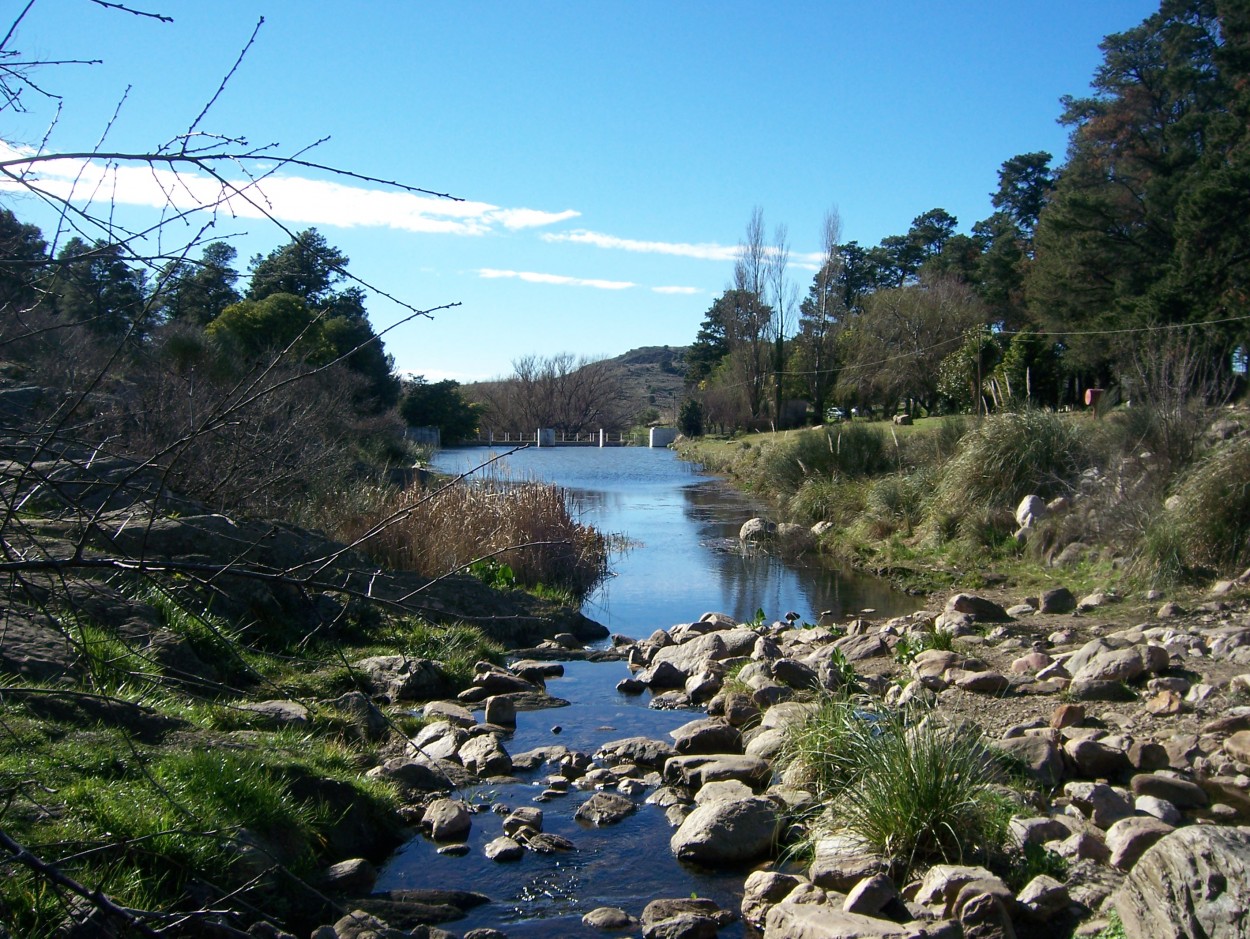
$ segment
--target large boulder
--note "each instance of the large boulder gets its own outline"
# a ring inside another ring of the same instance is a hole
[[[1230,939],[1250,935],[1250,834],[1240,829],[1215,826],[1193,826],[1176,830],[1159,840],[1142,855],[1113,899],[1128,939]]]
[[[744,862],[768,856],[772,852],[779,823],[776,805],[770,800],[761,796],[731,801],[717,800],[698,805],[689,814],[671,838],[670,845],[678,859],[708,864]]]

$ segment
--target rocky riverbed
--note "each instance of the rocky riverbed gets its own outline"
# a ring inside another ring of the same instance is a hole
[[[483,667],[459,700],[425,703],[426,726],[368,772],[405,790],[408,820],[447,855],[478,849],[495,864],[524,866],[526,856],[578,851],[577,838],[554,832],[553,816],[574,815],[585,826],[607,829],[640,811],[663,812],[669,823],[659,843],[634,846],[639,859],[662,853],[688,863],[735,872],[742,885],[728,900],[659,895],[637,908],[589,909],[577,934],[701,937],[724,931],[769,937],[1096,935],[1115,913],[1128,936],[1246,936],[1250,805],[1250,603],[1245,578],[1217,585],[1211,596],[1187,610],[1158,598],[1074,597],[1061,587],[1036,597],[956,594],[924,612],[883,622],[866,617],[815,626],[792,619],[747,625],[713,613],[635,641],[618,638],[605,656],[625,656],[635,673],[618,690],[650,696],[650,707],[690,709],[690,720],[664,737],[625,736],[608,739],[592,751],[554,745],[509,754],[516,710],[556,703],[544,696],[578,643],[569,635],[545,643],[507,668]],[[1013,887],[980,858],[950,858],[895,882],[890,861],[832,830],[808,832],[813,854],[801,863],[786,855],[798,816],[812,816],[811,794],[792,784],[776,761],[788,729],[807,717],[814,693],[848,691],[867,709],[911,707],[937,721],[975,723],[994,752],[1005,753],[1027,783],[1012,823],[1010,853],[1041,850],[1062,863]],[[327,890],[338,890],[354,912],[314,934],[318,937],[451,935],[433,923],[488,899],[468,892],[430,916],[426,895],[371,892],[371,867],[356,862],[327,873]],[[467,795],[518,780],[541,783],[528,805],[503,804]],[[954,637],[953,648],[906,654],[940,631]],[[506,934],[498,927],[475,927],[462,935],[479,939]],[[373,667],[378,689],[393,688],[393,676]]]

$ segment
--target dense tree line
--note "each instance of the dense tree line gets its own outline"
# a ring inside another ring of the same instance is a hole
[[[957,218],[940,207],[920,213],[904,234],[888,236],[872,248],[841,240],[836,212],[826,218],[821,261],[791,323],[785,230],[766,243],[758,208],[748,224],[731,286],[709,307],[689,357],[688,382],[706,426],[724,429],[817,421],[852,408],[986,410],[1025,402],[1050,406],[1078,403],[1087,387],[1121,385],[1125,394],[1142,394],[1142,358],[1190,359],[1196,349],[1213,367],[1187,371],[1191,393],[1227,386],[1244,372],[1250,278],[1250,9],[1234,0],[1163,0],[1159,10],[1134,29],[1106,37],[1090,97],[1063,99],[1061,121],[1072,128],[1064,164],[1042,151],[1017,155],[1002,163],[991,199],[995,212],[961,234]]]
[[[306,498],[312,488],[346,478],[362,463],[402,459],[401,382],[367,315],[364,292],[350,281],[349,259],[313,228],[296,234],[289,243],[252,258],[245,278],[235,269],[236,249],[222,241],[202,245],[199,257],[181,256],[141,267],[116,243],[71,238],[53,253],[37,227],[22,223],[9,209],[0,209],[0,338],[10,376],[65,394],[100,393],[79,431],[87,439],[109,439],[111,448],[160,464],[183,491],[217,502],[266,510]],[[421,417],[420,408],[406,399],[404,417]]]

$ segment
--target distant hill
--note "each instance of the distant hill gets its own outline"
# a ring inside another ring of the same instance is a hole
[[[686,368],[685,357],[688,347],[648,346],[633,349],[608,361],[617,365],[623,373],[625,390],[630,413],[638,415],[653,407],[657,412],[660,420],[667,422],[675,421],[678,408],[685,396],[684,376]]]

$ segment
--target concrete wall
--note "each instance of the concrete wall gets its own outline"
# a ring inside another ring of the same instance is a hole
[[[649,447],[666,447],[675,441],[678,433],[677,428],[666,427],[652,427],[649,433]]]

